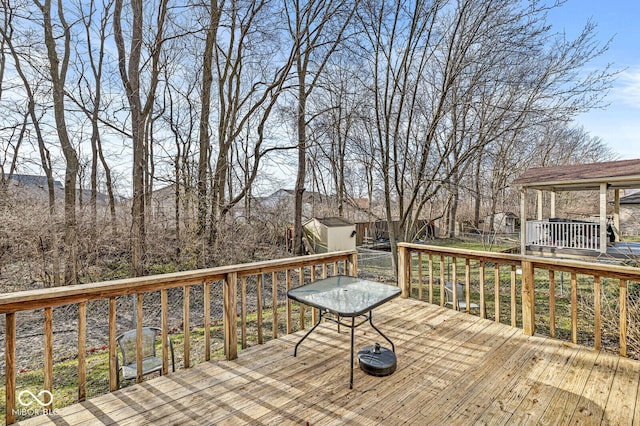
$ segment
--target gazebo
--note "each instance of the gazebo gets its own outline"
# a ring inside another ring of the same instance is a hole
[[[620,190],[640,188],[640,159],[563,166],[543,167],[530,168],[511,184],[521,187],[521,253],[526,254],[536,251],[556,254],[563,251],[567,254],[587,255],[592,254],[606,254],[609,240],[619,242],[620,216]],[[597,222],[556,218],[556,193],[562,191],[599,191],[599,217]],[[527,220],[527,197],[530,191],[535,191],[537,195],[537,220]],[[543,192],[550,192],[550,218],[543,219]],[[613,190],[613,216],[610,224],[607,220],[607,195],[609,190]]]

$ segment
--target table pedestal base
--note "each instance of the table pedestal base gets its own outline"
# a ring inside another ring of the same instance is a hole
[[[358,323],[355,322],[356,317],[351,317],[351,323],[346,323],[340,320],[340,317],[336,318],[326,316],[327,312],[320,310],[320,314],[316,323],[300,340],[295,346],[294,351],[294,357],[297,357],[297,351],[299,346],[318,326],[321,322],[323,318],[336,323],[336,324],[345,326],[351,329],[350,360],[350,384],[349,388],[353,389],[353,375],[354,353],[354,329],[367,322],[368,322],[374,330],[375,330],[391,345],[393,353],[395,353],[395,347],[392,341],[375,326],[372,321],[372,311],[370,311],[366,314],[362,315],[365,319]]]

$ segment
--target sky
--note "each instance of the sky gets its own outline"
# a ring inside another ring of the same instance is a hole
[[[613,70],[621,70],[605,100],[606,106],[601,110],[593,110],[577,117],[576,123],[584,127],[593,136],[598,136],[615,152],[619,155],[619,159],[640,159],[640,0],[568,0],[563,6],[550,12],[548,18],[554,29],[566,32],[567,36],[575,38],[590,19],[597,24],[597,37],[603,44],[611,39],[610,49],[590,64],[600,68],[611,62]]]

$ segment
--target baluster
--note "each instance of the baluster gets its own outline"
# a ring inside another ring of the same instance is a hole
[[[136,313],[136,360],[137,370],[136,383],[141,383],[142,381],[143,353],[142,355],[142,334],[143,298],[143,294],[137,292],[136,297],[136,307],[135,305]]]
[[[301,303],[299,303],[300,313],[300,329],[303,330],[305,329],[305,305]],[[299,267],[299,273],[298,271],[299,279],[299,286],[305,285],[304,284],[304,267]]]
[[[169,352],[169,343],[168,330],[169,326],[168,315],[168,293],[167,289],[161,289],[161,324],[162,368],[162,374],[165,375],[168,373]],[[206,327],[207,314],[205,313],[205,329],[208,330]],[[207,306],[205,303],[205,311],[206,313]],[[206,299],[206,292],[205,294],[205,301]],[[207,336],[208,332],[204,335]]]
[[[445,306],[445,278],[444,274],[445,264],[444,255],[440,254],[440,306]]]
[[[78,305],[78,401],[80,402],[85,401],[86,397],[86,302],[80,302]]]
[[[470,261],[467,257],[465,260],[465,286],[466,294],[465,298],[466,306],[466,312],[470,314]]]
[[[210,314],[210,282],[206,280],[203,284],[203,288],[204,296],[203,294],[204,312],[204,327],[205,335],[204,333],[205,341],[205,361],[210,361],[210,354],[211,350],[210,346],[211,332],[210,325],[211,321]],[[163,368],[165,364],[163,358]],[[163,370],[163,374],[167,373]],[[163,332],[165,327],[163,325]],[[163,342],[163,349],[164,347],[164,340]],[[164,359],[164,352],[163,357]]]
[[[479,269],[480,301],[480,315],[482,319],[486,318],[486,312],[485,289],[485,261],[480,261]]]
[[[116,336],[117,332],[116,325],[116,298],[112,296],[109,300],[109,388],[111,392],[117,390],[117,376],[119,373],[116,367]]]
[[[500,266],[496,261],[494,269],[494,293],[495,315],[495,322],[499,323],[500,321]]]
[[[516,276],[516,266],[511,264],[511,323],[512,327],[517,327],[517,297]]]
[[[286,330],[287,334],[292,334],[292,318],[291,305],[291,301],[287,296],[286,305]],[[286,269],[286,291],[288,292],[291,288],[291,273],[290,269]]]
[[[453,309],[458,310],[458,293],[457,288],[458,290],[457,281],[457,259],[456,257],[452,257],[452,280],[453,302]]]
[[[594,278],[594,311],[595,309],[594,318],[594,349],[599,350],[601,349],[601,277],[597,275]]]
[[[257,310],[257,338],[258,344],[263,344],[263,331],[262,327],[263,317],[262,292],[262,285],[263,283],[262,274],[258,274],[256,278],[257,282],[257,302],[256,306]]]
[[[571,272],[571,335],[572,341],[575,345],[577,342],[577,289],[577,275],[575,272]]]
[[[184,368],[190,368],[190,286],[183,286],[183,320],[184,342]]]
[[[241,280],[241,348],[243,349],[247,347],[247,294],[246,290],[247,284],[247,277],[242,275]]]
[[[277,298],[278,296],[277,281],[278,283],[277,276],[277,272],[272,272],[272,304],[273,308],[272,309],[273,313],[272,320],[273,337],[275,340],[278,336],[278,302]],[[324,269],[326,272],[326,263]]]
[[[53,320],[52,307],[48,307],[44,308],[44,389],[53,394]],[[44,407],[48,410],[52,409],[51,403]]]
[[[429,303],[433,304],[434,283],[433,276],[433,257],[432,253],[429,253]]]
[[[310,269],[311,281],[312,283],[316,281],[316,265],[312,265]],[[316,325],[317,320],[318,310],[315,308],[311,308],[312,316],[312,323]]]
[[[15,363],[16,357],[16,313],[7,313],[5,317],[5,403],[5,416],[6,424],[13,424],[16,420],[14,411],[16,406],[16,399],[15,395],[16,387],[16,367]]]
[[[422,265],[422,252],[418,252],[418,278],[417,282],[418,286],[418,298],[421,302],[423,298],[422,294],[423,290],[423,281],[422,274],[423,276]]]
[[[550,337],[555,338],[556,334],[556,305],[555,301],[556,297],[555,292],[555,274],[553,270],[549,270],[549,319]]]

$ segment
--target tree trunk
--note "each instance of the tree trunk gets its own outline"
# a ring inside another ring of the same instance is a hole
[[[200,146],[199,151],[197,189],[198,209],[197,235],[201,237],[206,236],[207,216],[209,212],[207,192],[210,155],[210,134],[209,132],[210,124],[211,95],[213,79],[213,70],[214,48],[218,29],[220,14],[218,7],[217,0],[211,0],[209,8],[210,19],[206,34],[205,47],[203,54],[203,64],[201,98],[201,113],[199,123],[199,140]]]
[[[116,0],[114,10],[114,35],[118,52],[120,74],[126,91],[131,116],[133,153],[132,182],[133,187],[132,208],[131,212],[132,216],[131,246],[132,252],[132,275],[137,276],[144,276],[145,230],[144,179],[145,175],[144,134],[144,126],[140,96],[140,72],[139,68],[141,56],[143,19],[142,14],[142,0],[131,0],[132,15],[131,32],[131,48],[128,56],[129,62],[128,66],[121,21],[123,0]]]
[[[306,74],[298,60],[298,99],[297,122],[297,142],[298,164],[294,194],[294,232],[293,253],[297,255],[304,255],[302,220],[303,208],[303,200],[305,189],[306,167],[306,86],[305,82]]]
[[[65,110],[65,84],[70,52],[70,40],[71,36],[70,29],[65,20],[63,7],[58,7],[58,17],[64,32],[64,45],[62,62],[58,56],[56,42],[56,38],[53,33],[53,26],[51,18],[51,0],[46,0],[44,5],[37,3],[43,15],[43,25],[48,56],[50,73],[52,81],[52,92],[56,130],[66,162],[65,175],[65,198],[64,202],[65,220],[65,285],[77,284],[78,274],[76,200],[76,184],[79,167],[77,154],[70,140],[66,125]]]
[[[474,173],[474,192],[473,196],[474,206],[474,222],[473,224],[476,229],[479,229],[480,225],[481,202],[482,200],[481,187],[482,189],[481,178],[481,169],[483,157],[481,150],[476,161],[476,165]]]

